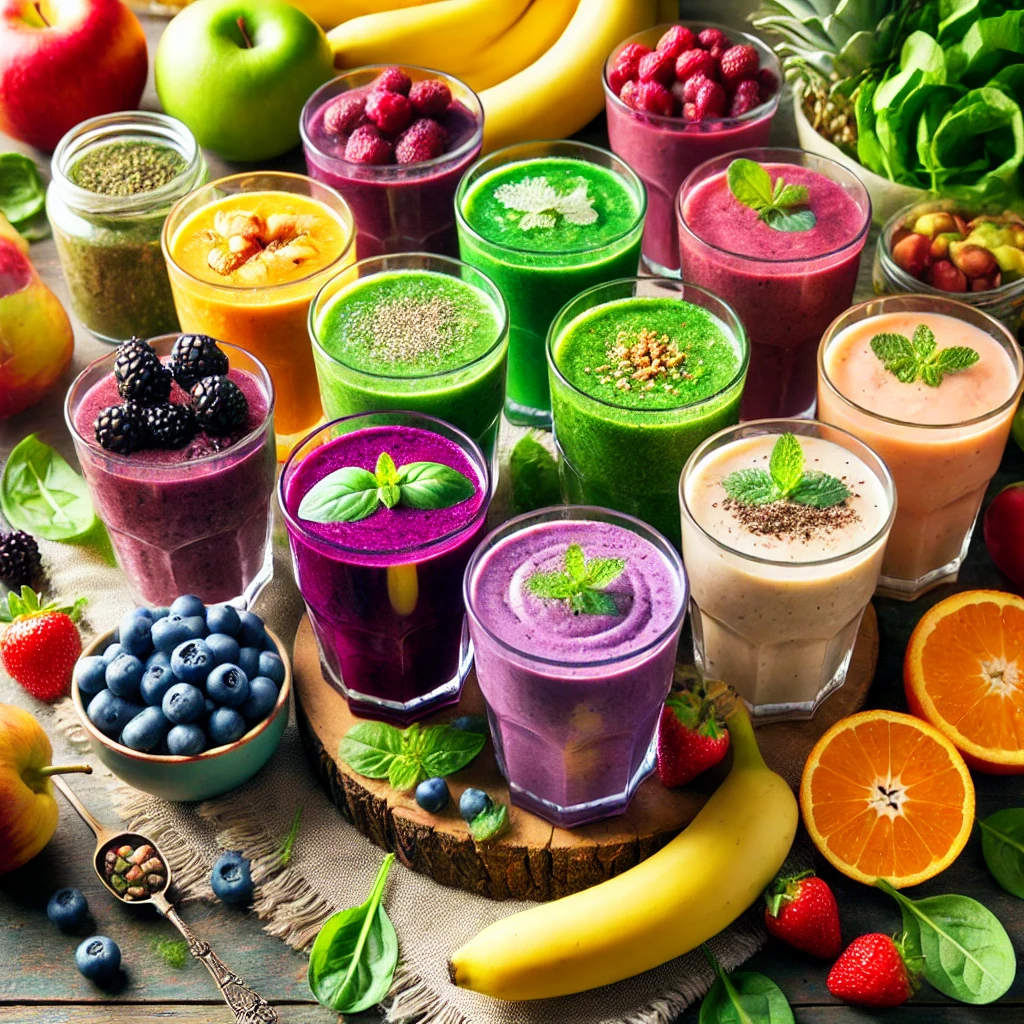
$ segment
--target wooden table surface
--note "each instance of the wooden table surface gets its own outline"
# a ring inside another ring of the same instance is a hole
[[[231,1019],[202,967],[191,961],[182,969],[170,968],[153,949],[158,939],[178,937],[169,926],[145,910],[134,910],[110,900],[91,869],[92,834],[65,807],[53,841],[30,865],[0,878],[0,1024],[141,1024],[158,1021],[179,1024],[227,1024]],[[798,1024],[1020,1024],[1024,1019],[1024,971],[998,1005],[976,1009],[949,1001],[926,986],[909,1005],[888,1012],[840,1006],[827,992],[825,966],[771,941],[747,966],[776,980],[793,1006]],[[305,981],[306,959],[262,931],[254,915],[195,903],[186,907],[184,917],[243,978],[278,1007],[286,1024],[314,1024],[335,1019],[313,1001]],[[73,967],[73,952],[78,939],[61,935],[45,919],[45,903],[54,889],[71,884],[83,889],[95,919],[95,931],[117,938],[129,967],[122,990],[106,993],[85,980]],[[986,904],[1004,922],[1019,953],[1024,952],[1024,903],[1001,890],[986,871],[976,834],[955,864],[939,878],[919,888],[915,896],[952,892],[971,895]],[[868,706],[906,709],[901,682],[901,660],[910,631],[926,608],[952,591],[948,586],[911,605],[878,600],[881,637],[880,663]],[[838,896],[846,941],[867,931],[897,932],[900,923],[896,904],[880,892],[847,880],[825,865],[821,871]],[[44,427],[47,439],[73,460],[73,450],[60,416],[64,387],[59,386],[39,408],[0,425],[0,450],[7,450],[29,431]],[[1024,804],[1023,780],[975,775],[979,817],[1001,808]],[[958,589],[1008,586],[988,557],[978,531]],[[749,0],[682,0],[688,16],[739,25],[752,5]],[[96,814],[113,824],[117,821],[101,780],[75,775],[72,783]],[[67,306],[67,296],[51,239],[32,246],[33,261]],[[1024,456],[1011,444],[989,496],[1008,483],[1024,477]],[[75,361],[65,386],[85,363],[106,350],[77,324]],[[773,143],[796,146],[792,113],[785,101],[775,121]],[[589,140],[607,144],[602,118],[580,134]],[[144,18],[152,50],[165,21]],[[276,161],[281,168],[303,170],[300,151]],[[230,170],[221,160],[209,158],[213,178]],[[0,135],[0,150],[30,150]],[[151,81],[142,106],[157,109]],[[680,1024],[698,1024],[695,1007],[682,1016]],[[356,1024],[378,1020],[376,1013],[347,1018]],[[0,702],[15,696],[0,680]],[[48,159],[35,153],[42,166]]]

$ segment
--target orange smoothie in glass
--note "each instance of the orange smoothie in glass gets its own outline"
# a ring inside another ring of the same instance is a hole
[[[301,175],[277,173],[242,174],[216,181],[189,194],[171,212],[164,227],[163,246],[182,331],[205,334],[244,348],[262,361],[272,377],[277,397],[275,420],[279,462],[296,442],[323,418],[307,326],[309,305],[324,281],[354,261],[354,229],[351,214],[343,199],[332,189]]]
[[[935,297],[908,295],[881,298],[851,308],[829,327],[819,351],[818,417],[854,434],[883,458],[892,473],[897,489],[897,511],[884,558],[878,593],[908,600],[957,577],[986,488],[1001,460],[1022,385],[1022,358],[1017,343],[1004,327],[988,315],[959,302]]]

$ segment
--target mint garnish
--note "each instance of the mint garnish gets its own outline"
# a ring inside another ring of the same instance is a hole
[[[602,589],[615,580],[624,570],[626,563],[624,559],[608,558],[586,559],[582,547],[578,544],[570,544],[566,551],[563,571],[551,573],[535,573],[527,581],[528,588],[536,597],[549,600],[566,600],[574,614],[609,615],[619,615],[614,599]]]
[[[382,505],[391,509],[399,504],[422,510],[433,510],[451,507],[473,496],[477,490],[471,480],[451,467],[436,462],[413,462],[397,468],[390,454],[380,453],[374,472],[357,467],[345,467],[329,474],[313,486],[304,496],[298,508],[298,518],[315,523],[354,522],[371,516]]]
[[[787,185],[780,175],[773,184],[770,175],[761,165],[749,159],[741,158],[732,161],[727,169],[726,175],[729,189],[739,202],[755,210],[767,225],[776,230],[790,232],[811,230],[817,221],[811,209],[794,209],[805,206],[809,198],[808,186]]]
[[[924,324],[918,324],[912,339],[896,333],[880,333],[871,338],[870,346],[874,354],[883,362],[885,369],[896,376],[902,383],[912,383],[919,378],[928,386],[936,387],[940,385],[945,374],[959,372],[972,366],[980,360],[978,351],[966,346],[956,346],[938,349],[934,333]]]
[[[773,447],[768,471],[760,469],[745,469],[732,472],[723,479],[722,484],[729,498],[743,505],[761,505],[779,501],[788,501],[798,504],[820,508],[826,508],[839,504],[851,496],[852,492],[840,479],[819,471],[806,471],[804,453],[796,437],[791,432],[780,436]]]
[[[560,194],[544,177],[539,176],[501,185],[494,194],[499,203],[507,209],[524,213],[517,226],[524,231],[539,228],[551,228],[555,226],[560,216],[572,224],[583,225],[594,223],[598,218],[598,213],[593,208],[594,200],[589,197],[585,181],[567,194]]]

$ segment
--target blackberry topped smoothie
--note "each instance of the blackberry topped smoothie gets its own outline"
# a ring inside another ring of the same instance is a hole
[[[662,537],[633,518],[584,506],[545,510],[515,519],[488,536],[475,554],[466,573],[465,592],[478,677],[486,701],[500,768],[508,780],[513,801],[557,825],[569,827],[623,812],[637,786],[653,767],[653,741],[664,698],[668,695],[686,600],[686,578],[680,558]]]

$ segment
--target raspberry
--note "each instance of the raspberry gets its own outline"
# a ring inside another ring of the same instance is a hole
[[[685,26],[675,25],[668,29],[659,40],[656,47],[658,51],[667,53],[674,58],[684,51],[693,48],[696,44],[696,38],[693,32]]]
[[[444,129],[437,121],[427,118],[420,118],[398,137],[395,146],[395,159],[398,164],[410,164],[432,159],[444,153],[447,141],[447,134]]]
[[[616,56],[616,63],[627,61],[638,63],[641,58],[651,52],[650,48],[641,44],[636,43],[632,43],[623,47]]]
[[[642,57],[638,66],[639,78],[641,82],[656,81],[665,86],[669,86],[674,79],[674,58],[667,53],[655,51]]]
[[[724,32],[717,28],[708,28],[701,31],[697,37],[699,45],[706,50],[710,50],[713,46],[718,45],[722,46],[723,50],[729,47],[731,44]]]
[[[608,79],[609,85],[613,92],[620,94],[624,84],[629,81],[635,81],[638,75],[638,61],[628,61],[624,62],[620,60],[608,71]]]
[[[365,98],[348,95],[338,97],[328,105],[323,115],[323,125],[325,132],[331,135],[336,135],[348,134],[365,121]]]
[[[637,101],[638,109],[651,113],[667,116],[672,116],[675,108],[675,100],[670,91],[658,81],[639,82]]]
[[[344,154],[345,159],[355,163],[381,165],[391,163],[393,158],[392,143],[382,138],[376,128],[371,125],[365,125],[355,129],[346,143]]]
[[[749,79],[739,83],[733,96],[728,114],[732,117],[740,117],[761,104],[760,91],[756,81]]]
[[[717,67],[715,61],[706,51],[699,49],[691,49],[680,54],[676,61],[675,70],[676,78],[680,81],[685,81],[697,74],[702,74],[708,78],[714,78],[717,72]]]
[[[760,88],[762,103],[775,95],[779,87],[779,82],[777,77],[771,69],[767,68],[761,68],[757,73],[756,77]]]
[[[670,87],[670,91],[675,99],[677,108],[681,108],[685,101],[684,93],[692,79],[686,83],[674,81]]]
[[[694,121],[698,120],[695,103],[691,102],[686,102],[683,107],[683,116],[686,121]]]
[[[722,55],[720,61],[720,72],[723,80],[727,86],[734,88],[743,80],[752,78],[756,75],[759,68],[759,56],[755,48],[749,45],[737,45],[726,50]]]
[[[698,88],[701,83],[709,80],[707,76],[700,72],[687,79],[683,85],[682,98],[684,103],[692,103],[695,101]]]
[[[407,97],[395,92],[381,91],[372,91],[366,101],[366,116],[382,131],[389,134],[401,132],[411,123],[413,116],[413,106]]]
[[[694,103],[697,119],[701,120],[720,117],[725,114],[727,103],[727,98],[724,88],[718,83],[707,79],[699,85]]]
[[[444,113],[451,104],[452,98],[450,90],[446,83],[438,79],[430,79],[417,82],[411,87],[409,98],[416,113],[423,117],[436,117]]]
[[[619,93],[620,100],[628,107],[635,110],[640,110],[639,95],[639,84],[635,81],[630,80],[624,83]]]
[[[375,91],[385,91],[408,96],[412,85],[411,80],[399,67],[393,66],[385,69],[371,84],[371,89]]]
[[[716,44],[707,51],[714,61],[718,64],[720,64],[721,59],[727,48],[717,44]]]

